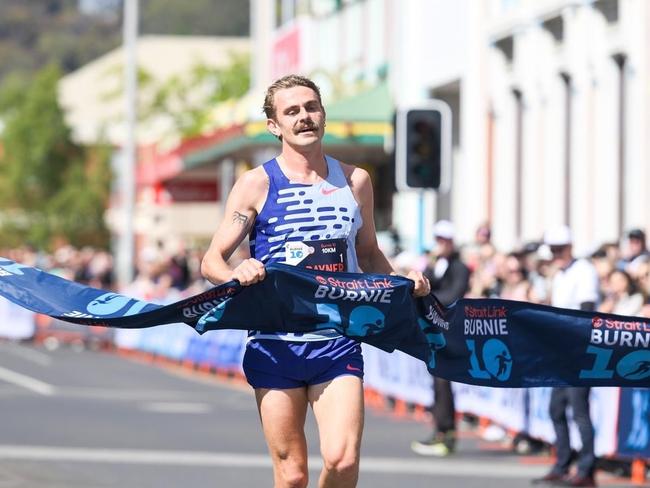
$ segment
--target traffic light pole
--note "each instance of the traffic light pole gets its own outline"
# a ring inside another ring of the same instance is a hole
[[[134,268],[134,225],[133,218],[135,206],[135,171],[137,144],[136,137],[136,128],[137,70],[137,57],[136,53],[138,29],[138,0],[125,0],[124,5],[123,43],[124,57],[124,89],[125,127],[126,131],[124,145],[121,152],[120,182],[121,218],[121,225],[118,244],[117,269],[117,279],[120,287],[126,286],[133,280]]]
[[[395,163],[396,167],[395,180],[397,189],[401,191],[424,188],[447,191],[447,184],[451,163],[451,147],[452,143],[451,130],[452,113],[448,105],[440,100],[428,99],[417,104],[397,108],[395,123]]]
[[[425,222],[424,221],[425,209],[425,205],[424,190],[420,189],[418,192],[418,220],[417,239],[418,253],[423,254],[425,250],[424,235]]]
[[[451,124],[452,114],[448,104],[440,100],[428,99],[415,104],[399,107],[396,112],[395,123],[395,181],[398,191],[412,192],[417,189],[417,221],[416,240],[417,252],[422,253],[425,249],[426,189],[445,193],[450,189],[452,131]]]

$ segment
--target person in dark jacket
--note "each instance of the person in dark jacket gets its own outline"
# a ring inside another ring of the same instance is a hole
[[[432,292],[440,301],[443,305],[447,306],[464,296],[469,287],[470,270],[460,259],[459,254],[454,245],[454,231],[453,224],[446,220],[441,220],[434,225],[434,236],[437,244],[431,254],[431,259],[423,274],[429,280]],[[420,455],[437,456],[445,456],[454,451],[456,439],[455,412],[453,393],[450,381],[441,378],[433,377],[434,402],[431,409],[435,425],[434,433],[429,439],[422,441],[414,441],[411,446],[412,450]]]

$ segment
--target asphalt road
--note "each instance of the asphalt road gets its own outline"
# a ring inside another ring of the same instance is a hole
[[[126,359],[111,353],[82,351],[75,352],[68,348],[49,351],[39,347],[0,342],[0,487],[58,488],[151,487],[159,488],[246,487],[272,487],[271,470],[252,394],[248,386],[224,383],[207,376]],[[394,419],[391,415],[368,410],[364,438],[359,487],[386,488],[453,487],[474,488],[530,486],[530,479],[546,472],[548,466],[543,459],[524,459],[466,432],[460,443],[458,453],[445,459],[421,458],[409,451],[411,439],[426,437],[430,430],[423,423]],[[309,440],[311,486],[315,486],[320,464],[317,435],[313,418],[309,417],[307,428]],[[630,486],[616,480],[600,477],[608,486]]]

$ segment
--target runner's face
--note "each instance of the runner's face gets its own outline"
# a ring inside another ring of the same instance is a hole
[[[267,119],[267,126],[270,132],[277,136],[282,136],[283,141],[293,146],[309,146],[320,142],[323,136],[325,121],[325,114],[316,94],[311,88],[300,86],[280,90],[275,93],[274,99],[276,114],[275,119]]]

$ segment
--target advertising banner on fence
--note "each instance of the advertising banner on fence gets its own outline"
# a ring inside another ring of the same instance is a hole
[[[618,416],[618,444],[617,451],[619,455],[637,458],[650,458],[650,390],[643,388],[620,388],[620,413]]]

